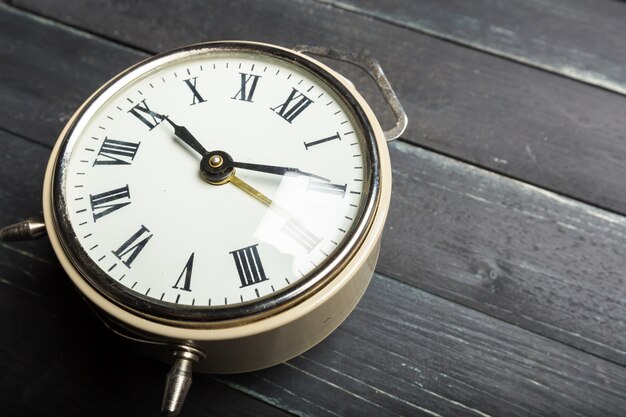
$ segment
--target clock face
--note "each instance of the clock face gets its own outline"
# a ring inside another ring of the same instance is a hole
[[[56,210],[70,255],[84,275],[106,295],[117,294],[126,300],[135,300],[135,306],[159,306],[170,312],[219,311],[234,310],[251,313],[287,294],[298,295],[322,280],[347,257],[358,241],[359,230],[366,227],[368,207],[372,199],[372,142],[357,111],[335,88],[311,69],[275,54],[238,48],[214,49],[198,48],[174,53],[139,66],[104,89],[83,112],[68,135],[57,168]]]

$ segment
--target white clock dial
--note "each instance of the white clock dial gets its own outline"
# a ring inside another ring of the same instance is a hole
[[[222,51],[210,54],[190,54],[184,58],[165,61],[129,81],[124,77],[90,105],[90,118],[78,122],[64,151],[65,165],[63,174],[65,213],[77,245],[95,267],[115,285],[144,300],[205,308],[240,305],[268,299],[305,280],[339,252],[363,216],[371,173],[363,131],[352,110],[327,83],[305,69],[278,57],[251,53]],[[216,171],[225,168],[231,157],[235,167],[213,182],[200,167],[212,162]]]

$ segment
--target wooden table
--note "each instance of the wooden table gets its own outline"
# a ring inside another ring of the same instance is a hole
[[[626,3],[607,0],[533,1],[488,0],[464,1],[287,0],[214,2],[200,1],[16,0],[0,4],[0,222],[6,224],[40,213],[43,171],[52,145],[71,113],[92,91],[123,68],[151,54],[177,46],[204,40],[247,39],[281,44],[312,43],[369,52],[380,60],[408,113],[411,124],[401,140],[390,146],[394,167],[394,195],[377,272],[360,306],[332,336],[300,357],[268,370],[235,376],[196,375],[183,415],[431,416],[506,415],[622,416],[626,414],[626,40]],[[56,261],[47,240],[0,245],[0,416],[157,416],[167,366],[131,353],[102,325],[78,296]],[[365,73],[341,67],[372,102],[386,125],[391,119]]]

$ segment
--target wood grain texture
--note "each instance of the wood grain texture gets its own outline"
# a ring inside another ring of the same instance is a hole
[[[14,12],[10,7],[0,5],[0,97],[0,127],[21,134],[41,143],[50,146],[55,142],[63,126],[79,105],[105,81],[127,67],[146,57],[145,55],[83,33],[63,27],[50,21]]]
[[[232,386],[242,387],[259,397],[280,398],[287,408],[305,407],[306,414],[328,416],[393,415],[418,416],[476,416],[497,415],[527,416],[564,415],[588,416],[620,414],[626,405],[623,391],[626,387],[626,369],[569,348],[427,293],[376,274],[364,298],[344,324],[322,344],[299,357],[269,370],[225,378]]]
[[[396,187],[394,205],[401,204],[399,210],[394,209],[389,222],[393,239],[386,238],[380,265],[385,273],[504,319],[623,364],[626,363],[623,312],[623,263],[620,259],[623,222],[617,221],[618,229],[609,227],[602,217],[618,218],[602,211],[554,197],[549,198],[540,190],[481,171],[472,170],[443,158],[428,157],[429,151],[416,159],[402,159],[402,153],[394,152],[402,163],[396,174],[396,183],[401,182],[403,188]],[[51,39],[58,38],[73,49],[88,51],[90,57],[111,56],[119,47],[99,40],[68,32],[62,27],[48,25],[26,31],[24,26],[42,24],[39,20],[8,11],[3,16],[14,25],[1,39],[22,36],[20,43],[38,45],[41,38]],[[49,67],[61,67],[61,63],[74,69],[72,77],[82,77],[74,82],[61,71],[54,74],[54,82],[40,83],[44,98],[55,90],[72,89],[75,84],[93,86],[104,82],[108,74],[120,71],[120,59],[97,61],[100,71],[94,71],[61,51],[58,43],[49,39],[46,50]],[[0,113],[12,127],[50,144],[56,135],[45,136],[50,127],[30,122],[20,124],[8,113]],[[59,106],[59,100],[40,101],[40,112],[60,112],[56,107],[71,108],[71,99]],[[430,200],[438,187],[437,198],[449,208],[445,218],[436,216],[440,207],[419,205]],[[514,211],[532,196],[534,205],[528,204],[527,216]],[[405,213],[426,213],[428,222],[417,222]],[[122,50],[124,59],[141,58],[141,53]],[[516,203],[502,203],[502,189]],[[429,187],[413,185],[420,174]],[[40,78],[31,68],[29,84]],[[583,223],[578,235],[570,229],[578,223]],[[423,239],[421,227],[429,228],[428,239]],[[472,198],[474,194],[487,201],[482,205]],[[479,188],[468,195],[462,193],[464,188]],[[20,70],[27,66],[18,63],[22,55],[14,55]],[[434,238],[441,239],[436,248],[431,245]],[[572,260],[580,262],[579,268],[572,268]],[[14,88],[1,83],[0,90]],[[429,280],[422,277],[424,270],[428,272]],[[561,220],[565,226],[555,229]],[[6,71],[15,71],[11,65]]]
[[[626,363],[626,219],[622,217],[513,180],[503,180],[500,176],[403,143],[398,143],[391,146],[394,171],[394,194],[378,267],[379,271],[447,298],[622,364]]]
[[[493,54],[617,92],[626,95],[626,47],[622,41],[626,36],[626,3],[618,1],[570,0],[566,2],[555,0],[532,0],[523,2],[510,0],[447,1],[427,0],[418,1],[404,0],[379,1],[373,0],[317,0],[323,3],[369,16]]]
[[[623,214],[626,208],[626,160],[626,98],[585,84],[405,29],[314,2],[277,0],[266,1],[244,0],[224,4],[190,0],[178,2],[176,8],[169,7],[169,2],[123,2],[108,0],[95,0],[88,4],[79,0],[58,1],[18,0],[16,4],[139,48],[155,52],[192,42],[223,39],[251,39],[289,46],[298,43],[314,43],[352,50],[368,50],[380,60],[408,113],[410,122],[404,139],[419,145]],[[379,114],[388,115],[366,75],[356,72],[348,74],[375,104]],[[15,56],[17,72],[30,64]]]
[[[262,372],[218,379],[197,375],[186,408],[186,415],[231,415],[235,403],[238,415],[415,415],[621,415],[626,407],[625,341],[624,218],[404,143],[392,145],[395,178],[394,199],[378,269],[411,285],[378,275],[357,310],[338,331],[316,348],[286,364]],[[0,415],[154,415],[159,403],[166,366],[134,356],[102,327],[65,278],[45,240],[14,245],[0,244],[0,383]],[[502,89],[512,80],[542,81],[530,95],[535,101],[540,87],[547,89],[540,97],[557,106],[576,100],[600,106],[590,110],[573,103],[572,109],[594,117],[590,124],[607,134],[621,135],[613,119],[620,110],[621,97],[400,29],[306,2],[246,2],[223,4],[200,22],[197,3],[181,4],[192,28],[180,27],[184,16],[177,11],[167,21],[158,2],[152,23],[141,20],[145,13],[133,4],[106,3],[98,9],[102,21],[114,22],[117,13],[124,28],[119,36],[150,51],[200,39],[200,33],[253,35],[263,28],[267,42],[292,43],[296,32],[306,41],[349,47],[357,35],[395,71],[413,112],[426,111],[416,98],[431,94],[424,84],[414,88],[393,58],[395,52],[416,44],[419,52],[407,58],[407,66],[426,56],[439,57],[439,69],[447,67],[450,52],[458,64],[465,61],[490,74]],[[50,145],[75,106],[104,80],[146,54],[0,6],[0,127],[26,136],[21,138],[0,129],[0,219],[13,221],[40,210],[41,177],[49,150],[30,140]],[[611,168],[605,182],[583,184],[580,193],[588,196],[589,188],[611,185],[597,192],[606,196],[624,186],[612,164],[620,159],[617,139],[611,148],[598,148],[594,158]],[[469,74],[459,65],[446,73],[431,73],[434,85],[461,100],[471,100],[472,84],[453,92],[447,84]],[[556,135],[578,130],[581,124],[549,121],[551,116],[529,124],[525,135],[537,134],[542,122]],[[256,19],[248,28],[242,22],[226,27],[225,16],[236,13]],[[373,38],[384,35],[405,42],[389,52]],[[68,2],[63,19],[76,19],[71,13],[85,13],[80,4]],[[531,118],[523,112],[509,115],[511,124],[526,122]],[[606,97],[615,97],[616,111],[603,108]],[[87,14],[83,22],[94,30],[96,16]],[[463,136],[464,124],[452,125],[450,132]],[[505,88],[499,104],[514,102]],[[572,154],[572,161],[582,165],[586,157]],[[580,142],[570,150],[585,150],[580,136],[573,137]],[[556,149],[569,143],[544,140]],[[528,101],[517,110],[531,111],[533,102]],[[453,110],[452,100],[435,111]],[[542,159],[540,169],[557,171]],[[175,36],[168,40],[161,30],[171,30]],[[268,25],[279,16],[285,25]],[[486,137],[505,131],[497,126]],[[307,11],[308,19],[292,13]],[[478,117],[467,109],[466,119]],[[130,25],[134,20],[145,34]],[[605,117],[609,127],[600,129]],[[433,50],[446,44],[447,51]]]
[[[427,416],[502,415],[522,416],[537,415],[618,416],[626,405],[626,368],[567,346],[377,274],[360,305],[336,333],[306,354],[271,369],[243,375],[214,378],[196,374],[184,415],[233,415],[267,415],[350,416],[423,415]],[[107,416],[154,415],[159,404],[166,366],[129,353],[129,348],[107,331],[78,295],[48,250],[45,238],[28,247],[0,245],[0,369],[0,415],[70,416],[79,415]],[[25,155],[37,166],[44,166],[48,149],[0,131],[6,158],[18,160]],[[0,213],[8,210],[14,197],[39,191],[39,184],[7,181],[0,184],[5,197],[0,200]],[[30,170],[28,164],[0,164],[0,178],[29,173],[40,177],[41,172]],[[421,159],[411,151],[405,155],[409,166],[417,166]],[[396,149],[394,156],[401,168],[407,161],[399,160]]]

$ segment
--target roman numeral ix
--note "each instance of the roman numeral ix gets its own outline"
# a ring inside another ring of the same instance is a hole
[[[184,82],[191,91],[193,95],[192,101],[191,105],[196,105],[194,104],[202,103],[206,101],[199,93],[196,87],[197,79],[197,77],[187,79],[183,80]]]
[[[143,224],[139,230],[135,233],[116,250],[111,252],[129,268],[133,262],[141,252],[149,241],[153,236],[147,228]],[[147,234],[147,236],[143,236]]]
[[[233,99],[238,99],[244,101],[252,102],[253,97],[258,81],[262,76],[243,73],[240,73],[241,79],[241,85],[240,89],[235,96],[231,97]]]
[[[102,217],[130,204],[130,201],[125,201],[130,199],[128,184],[126,186],[101,193],[92,195],[90,195],[90,201],[94,222],[95,222]]]
[[[194,253],[192,253],[178,278],[178,279],[172,288],[179,289],[187,291],[191,291],[191,281],[192,273],[194,258]],[[183,279],[183,286],[179,287],[181,279]]]
[[[151,130],[155,127],[165,119],[162,115],[155,112],[151,110],[144,99],[128,111],[130,113],[147,126]]]
[[[98,153],[93,165],[129,165],[134,158],[137,152],[140,142],[136,143],[116,140],[105,138]]]
[[[257,244],[230,252],[234,259],[236,267],[241,283],[241,287],[245,287],[251,285],[259,283],[268,279],[266,276],[262,265],[257,247],[258,245]]]
[[[290,123],[308,107],[313,101],[292,87],[292,90],[287,99],[281,104],[271,109],[285,120]]]

